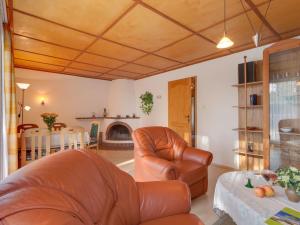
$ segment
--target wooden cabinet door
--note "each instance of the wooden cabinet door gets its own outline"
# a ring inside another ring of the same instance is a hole
[[[184,79],[177,80],[168,82],[168,127],[177,132],[191,147],[192,143],[192,128],[191,124],[192,114],[192,98],[193,78],[188,78]]]
[[[298,84],[299,80],[298,76],[300,55],[300,39],[288,39],[276,43],[264,50],[263,59],[263,116],[263,138],[264,160],[264,168],[267,169],[275,170],[281,167],[292,166],[300,168],[299,158],[300,149],[298,143],[300,138],[299,136],[300,128],[299,97],[299,88]],[[293,130],[289,132],[284,132],[280,129],[287,127]]]

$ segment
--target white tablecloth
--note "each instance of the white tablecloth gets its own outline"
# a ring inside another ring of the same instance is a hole
[[[60,148],[60,135],[59,131],[55,131],[57,132],[52,132],[50,138],[50,146],[53,150],[55,148]],[[88,132],[84,132],[84,144],[88,144],[90,141],[89,133]],[[26,149],[30,150],[31,148],[31,143],[30,138],[26,138]],[[65,135],[65,140],[64,142],[66,146],[68,143],[68,137],[69,136]],[[46,144],[45,140],[42,140],[42,148],[45,149]],[[80,134],[78,134],[77,140],[79,145],[80,141],[79,143],[80,138]]]
[[[219,177],[216,185],[214,199],[214,208],[224,211],[230,215],[237,225],[263,225],[265,220],[284,208],[285,207],[290,207],[300,212],[300,203],[295,203],[288,201],[283,188],[276,186],[274,188],[277,196],[270,198],[259,198],[255,196],[254,189],[245,188],[248,176],[252,180],[253,187],[268,184],[263,177],[259,175],[255,175],[254,172],[231,172],[223,174]]]

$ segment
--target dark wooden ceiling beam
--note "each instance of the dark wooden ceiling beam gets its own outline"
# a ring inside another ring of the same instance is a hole
[[[252,1],[253,0],[245,0],[245,1],[248,5],[253,11],[256,15],[269,30],[277,37],[281,40],[282,39],[280,35],[272,26],[267,20],[264,15],[261,14],[261,13]]]

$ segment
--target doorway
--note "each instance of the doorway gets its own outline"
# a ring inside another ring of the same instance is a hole
[[[176,132],[187,142],[189,146],[195,147],[196,141],[196,96],[196,77],[191,77],[187,78],[168,82],[168,127]]]

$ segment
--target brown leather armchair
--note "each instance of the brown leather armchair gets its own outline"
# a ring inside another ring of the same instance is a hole
[[[107,225],[204,225],[199,218],[190,213],[190,194],[185,183],[176,181],[136,183],[132,177],[98,155],[90,151],[66,150],[43,158],[29,164],[8,177],[0,183],[0,224],[13,225]]]
[[[208,168],[214,156],[209,152],[202,150],[188,147],[186,142],[176,133],[170,129],[165,127],[145,127],[137,129],[133,132],[135,165],[135,177],[137,181],[172,180],[180,180],[188,184],[191,192],[191,197],[194,198],[207,192],[208,180]]]

